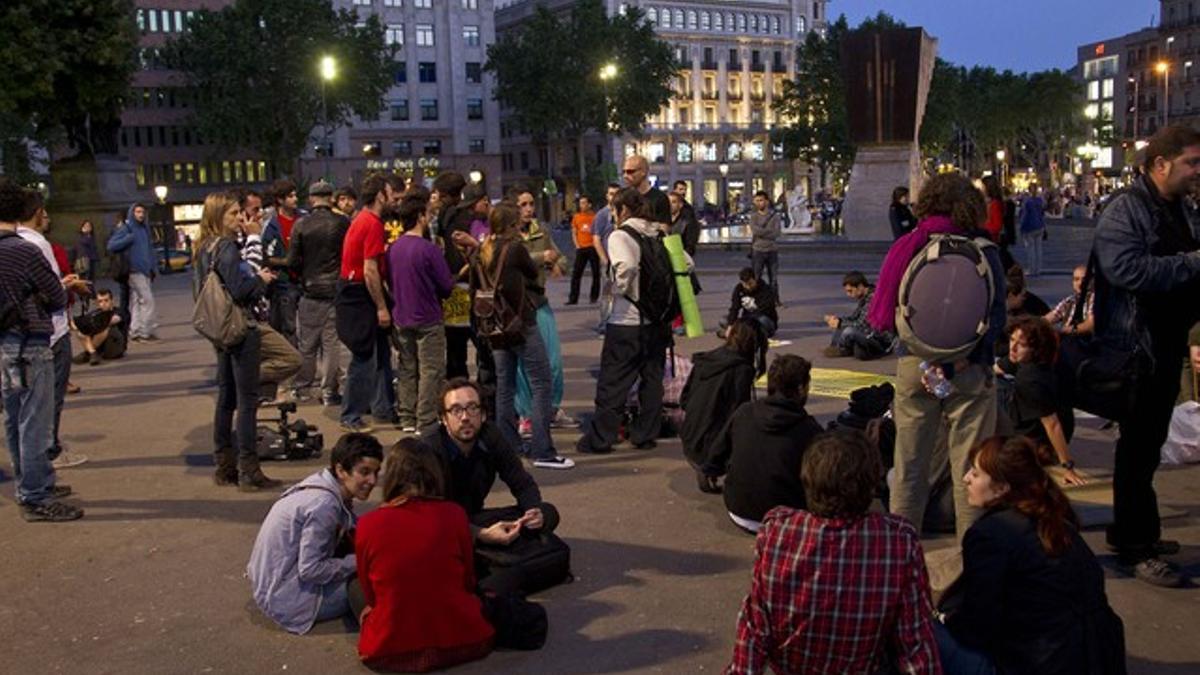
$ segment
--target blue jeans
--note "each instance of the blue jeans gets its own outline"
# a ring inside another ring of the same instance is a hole
[[[52,345],[51,350],[53,358],[54,378],[54,398],[53,441],[49,457],[53,461],[62,451],[59,435],[61,416],[72,365],[72,347],[69,333]]]
[[[215,453],[219,455],[233,455],[245,462],[257,460],[257,416],[260,381],[261,335],[257,328],[248,329],[242,342],[227,349],[217,350],[217,373],[218,393],[214,416],[213,437]],[[236,411],[237,417],[236,434],[234,430],[234,417]]]
[[[530,457],[534,459],[551,458],[558,456],[549,433],[549,423],[552,412],[551,392],[552,386],[551,368],[540,332],[537,327],[526,327],[525,342],[521,346],[509,349],[498,349],[494,351],[497,374],[496,395],[496,421],[503,435],[513,448],[520,449],[522,445],[516,425],[515,398],[518,376],[518,363],[522,364],[529,378],[532,394]]]
[[[994,675],[996,671],[994,663],[991,658],[987,655],[964,646],[957,641],[946,626],[939,621],[933,621],[933,631],[944,673],[948,675]]]
[[[22,337],[14,333],[5,333],[0,338],[0,390],[4,403],[6,441],[11,455],[16,481],[16,499],[19,504],[37,505],[51,500],[51,490],[55,483],[55,474],[48,454],[53,444],[54,376],[53,354],[46,339],[28,341],[22,350]]]
[[[391,419],[396,408],[393,384],[393,372],[391,364],[391,352],[387,329],[376,328],[375,347],[371,352],[351,353],[351,359],[347,371],[341,422],[346,423],[360,422],[368,412],[381,419]]]
[[[538,331],[544,345],[552,376],[551,403],[551,415],[560,407],[564,393],[564,376],[561,349],[555,315],[548,303],[537,310],[536,317]],[[518,415],[523,418],[532,418],[533,395],[523,361],[519,361],[516,389],[515,407]]]
[[[314,622],[320,622],[332,620],[350,614],[350,604],[347,589],[347,582],[344,580],[331,583],[322,587],[320,600]]]

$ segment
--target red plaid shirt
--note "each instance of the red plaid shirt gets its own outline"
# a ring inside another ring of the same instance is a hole
[[[913,525],[894,515],[872,513],[858,519],[824,518],[799,510],[779,506],[766,515],[756,541],[756,560],[752,585],[739,617],[736,648],[726,674],[763,674],[768,664],[778,673],[872,673],[882,665],[885,652],[894,655],[896,667],[903,673],[942,673],[932,630],[932,609],[922,548]]]

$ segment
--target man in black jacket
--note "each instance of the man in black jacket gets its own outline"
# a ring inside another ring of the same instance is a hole
[[[319,180],[310,187],[309,194],[312,211],[297,222],[292,233],[287,259],[288,268],[300,278],[301,296],[299,303],[299,349],[302,359],[301,368],[295,379],[295,388],[301,390],[313,385],[320,354],[322,402],[327,406],[340,404],[341,398],[338,392],[339,376],[341,372],[341,347],[337,335],[334,303],[340,270],[343,240],[349,227],[348,219],[332,210],[333,185]]]
[[[739,274],[739,282],[732,291],[730,308],[723,328],[718,333],[723,338],[728,327],[741,318],[757,321],[762,327],[767,337],[772,337],[777,331],[779,318],[777,312],[776,293],[765,281],[755,275],[752,268],[742,268]]]
[[[709,465],[700,469],[709,475],[725,475],[723,491],[725,504],[734,523],[748,531],[757,532],[764,514],[776,505],[803,509],[806,505],[800,470],[803,453],[812,439],[822,432],[821,426],[805,409],[811,376],[811,364],[799,356],[787,354],[775,358],[768,372],[768,397],[742,404],[735,412],[722,434],[713,444],[714,454]]]
[[[684,250],[694,258],[696,254],[700,233],[700,224],[696,217],[694,207],[687,201],[688,185],[685,180],[677,180],[673,185],[671,194],[676,196],[680,203],[677,217],[673,206],[672,211],[673,216],[672,233],[681,235]]]

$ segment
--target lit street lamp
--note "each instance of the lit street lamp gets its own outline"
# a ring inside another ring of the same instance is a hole
[[[472,184],[476,184],[480,183],[483,179],[483,174],[479,170],[475,169],[469,172],[468,177]]]
[[[330,172],[329,163],[329,140],[328,113],[326,99],[326,89],[327,83],[335,79],[337,74],[337,67],[336,60],[331,56],[325,55],[320,60],[321,94],[322,116],[322,154],[324,158],[323,167],[323,177],[328,181]]]
[[[610,93],[610,82],[617,77],[619,73],[617,65],[611,61],[601,66],[598,74],[603,86],[605,111],[604,127],[602,133],[603,152],[600,160],[607,166],[604,162],[604,154],[612,153],[608,134],[612,125],[611,122],[612,115]],[[604,173],[608,174],[606,168]]]
[[[154,187],[154,192],[157,202],[159,213],[159,228],[163,252],[163,263],[162,272],[168,273],[172,271],[170,262],[169,247],[166,213],[166,202],[169,190],[168,186],[160,184]]]
[[[998,149],[995,154],[996,159],[999,165],[1000,179],[1002,187],[1006,182],[1006,153],[1004,149]]]
[[[1128,78],[1128,83],[1134,85],[1133,125],[1133,138],[1137,139],[1140,134],[1139,116],[1140,108],[1140,79],[1132,76]]]
[[[728,216],[727,210],[729,201],[727,176],[730,168],[727,163],[722,163],[717,167],[722,177],[722,201],[721,205],[722,210],[726,212],[726,216]]]
[[[1169,122],[1169,62],[1165,61],[1159,61],[1155,66],[1156,72],[1163,76],[1164,101],[1163,112],[1163,126],[1167,126]]]

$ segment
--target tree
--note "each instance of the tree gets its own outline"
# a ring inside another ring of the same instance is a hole
[[[352,114],[369,119],[377,117],[394,74],[393,47],[384,45],[384,28],[374,14],[362,21],[349,10],[334,10],[330,0],[239,0],[219,11],[200,10],[193,17],[188,30],[168,45],[166,52],[167,63],[183,72],[187,84],[201,94],[193,105],[193,122],[204,139],[224,149],[249,147],[280,167],[291,166],[309,144],[312,132],[323,120],[320,62],[325,55],[336,59],[338,76],[326,86],[327,125],[336,126],[346,123]]]
[[[607,17],[601,0],[579,0],[565,17],[539,6],[530,21],[489,47],[485,69],[496,76],[495,99],[512,111],[513,121],[542,148],[556,140],[573,143],[581,186],[586,180],[586,163],[582,137],[590,131],[639,134],[648,116],[658,112],[671,96],[670,80],[677,75],[680,67],[667,44],[658,38],[641,10],[631,7],[623,14]],[[607,80],[600,78],[601,69],[608,64],[616,66],[617,76]]]
[[[84,156],[116,152],[123,98],[136,65],[137,36],[133,0],[25,0],[0,4],[0,93],[0,138],[6,173],[20,175],[28,171],[23,145],[27,139],[50,146],[60,143]]]

